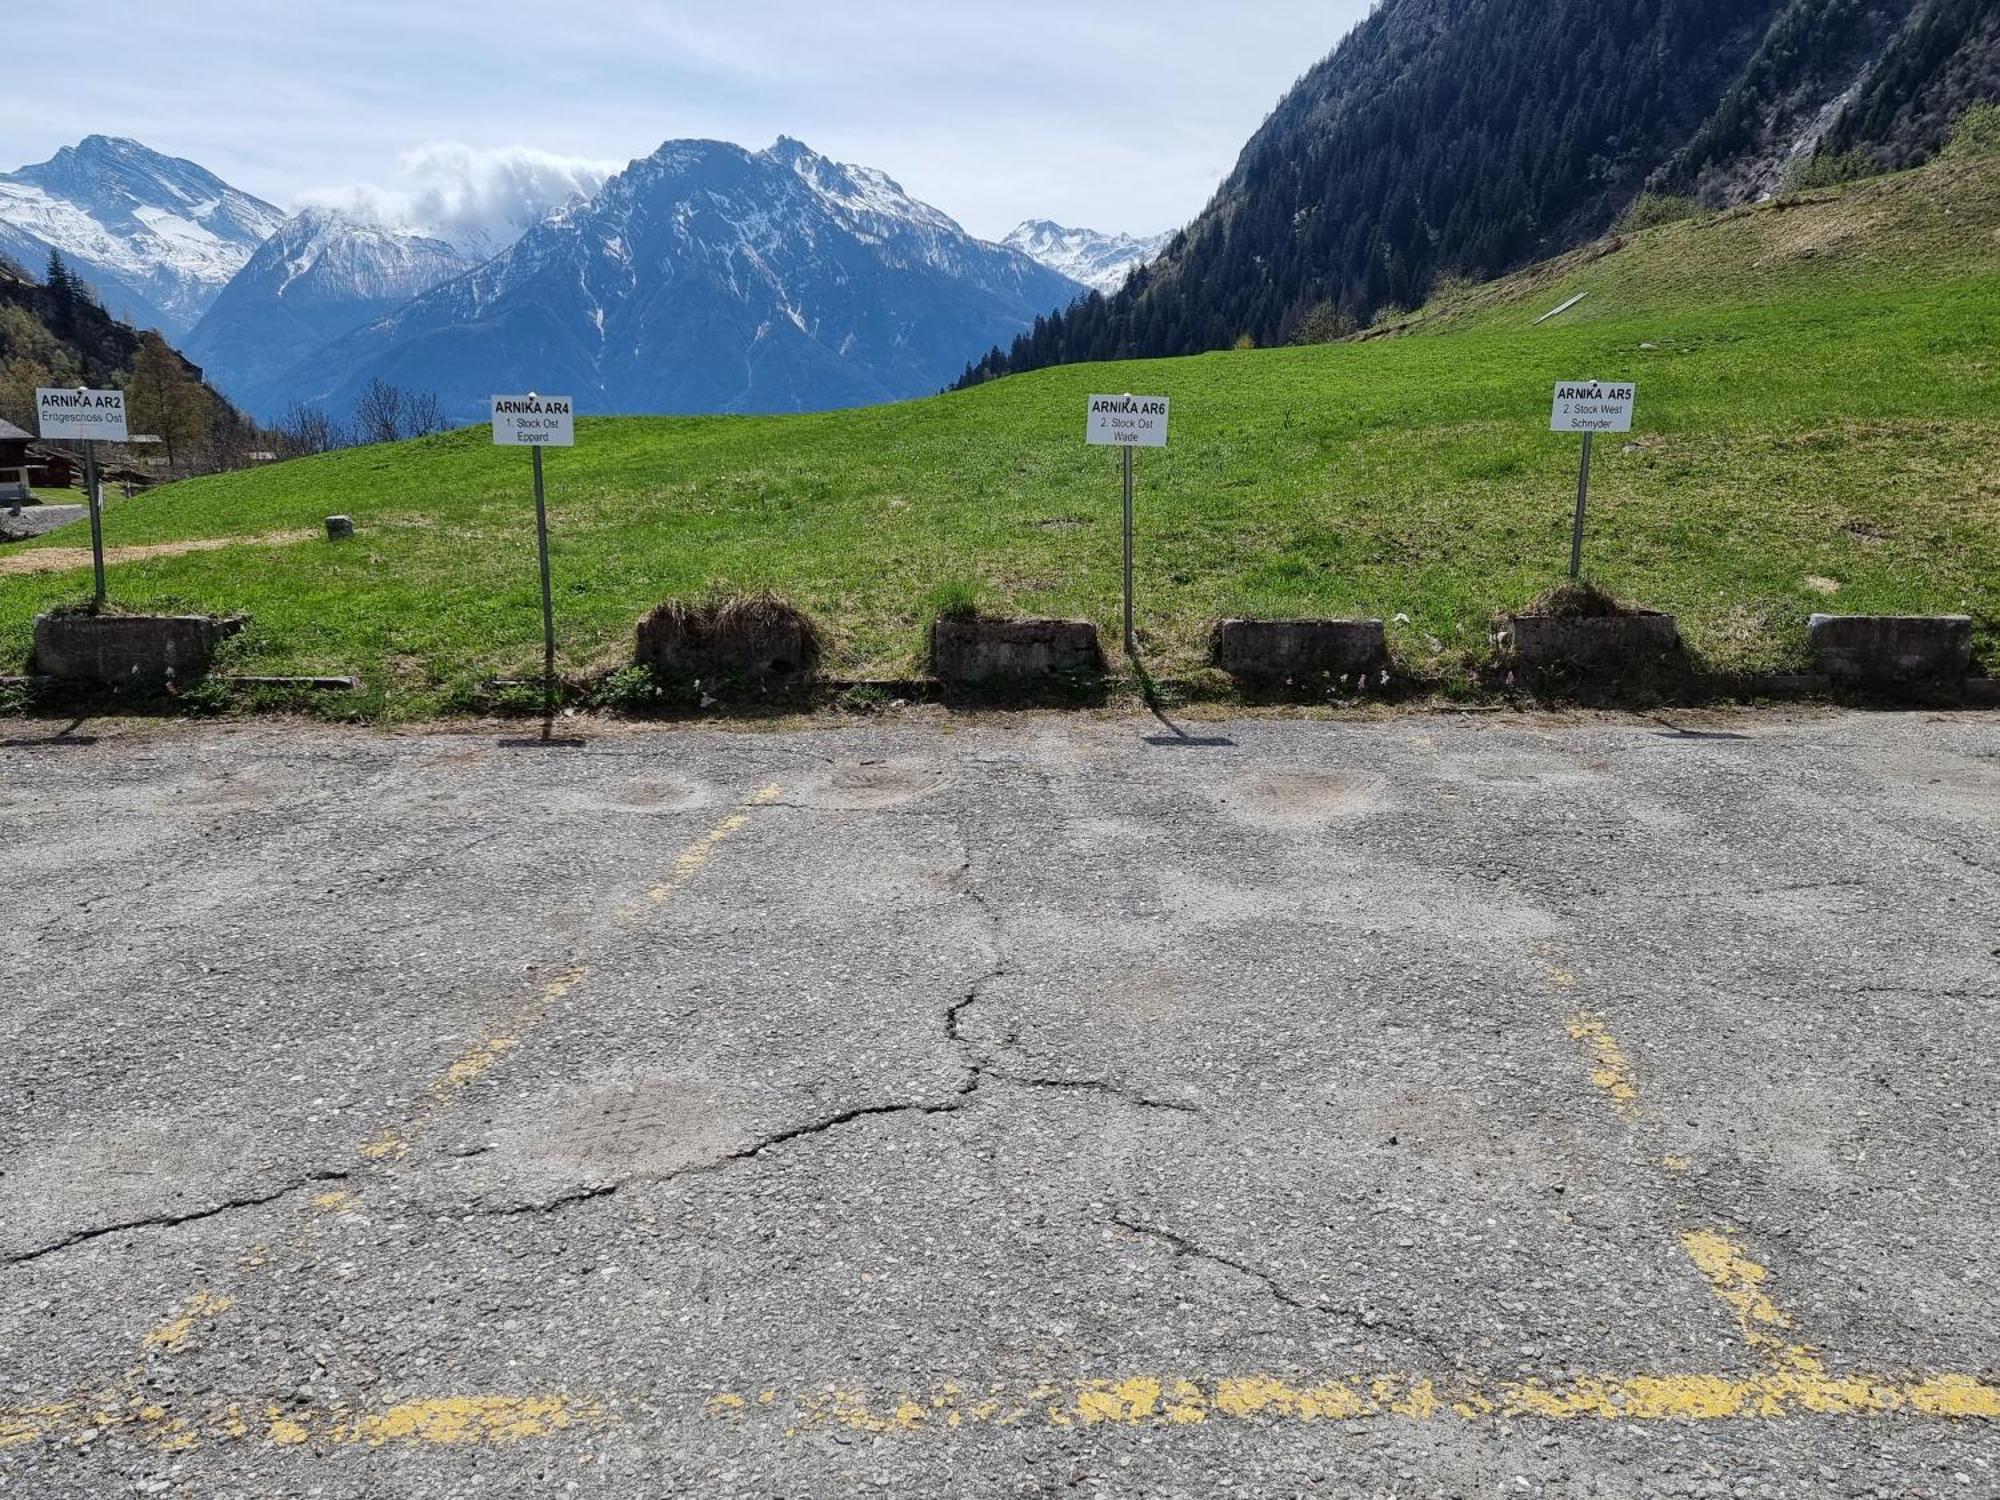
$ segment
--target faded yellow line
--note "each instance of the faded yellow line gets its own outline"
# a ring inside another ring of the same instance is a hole
[[[447,1067],[416,1102],[404,1120],[389,1125],[357,1149],[362,1156],[377,1161],[404,1156],[433,1115],[489,1071],[502,1058],[517,1047],[525,1034],[546,1019],[557,1004],[584,982],[590,971],[579,965],[548,983],[533,1000],[509,1016],[497,1030],[480,1040]]]
[[[1705,1226],[1686,1228],[1680,1235],[1682,1247],[1719,1301],[1735,1315],[1744,1344],[1782,1371],[1806,1379],[1826,1379],[1825,1368],[1812,1348],[1786,1337],[1797,1325],[1766,1289],[1771,1275],[1731,1234]],[[1565,1023],[1569,1036],[1587,1047],[1592,1057],[1591,1081],[1622,1120],[1657,1140],[1660,1128],[1644,1107],[1637,1070],[1603,1016],[1580,1010]],[[1656,1156],[1657,1165],[1669,1176],[1684,1176],[1693,1170],[1690,1157],[1670,1153]],[[1565,991],[1576,988],[1575,975],[1557,965],[1544,949],[1544,961],[1552,982]]]
[[[201,1290],[195,1293],[174,1315],[148,1332],[143,1339],[144,1347],[170,1353],[179,1349],[190,1336],[197,1322],[205,1318],[217,1316],[226,1311],[234,1304],[232,1298]]]
[[[963,1429],[1090,1428],[1176,1429],[1231,1422],[1278,1426],[1370,1420],[1401,1423],[1700,1423],[1817,1418],[2000,1421],[2000,1386],[1960,1373],[1912,1377],[1831,1373],[1814,1367],[1742,1375],[1696,1372],[1499,1380],[1404,1373],[1354,1374],[1307,1380],[1260,1374],[1217,1378],[1156,1374],[981,1391],[948,1384],[926,1393],[875,1398],[851,1389],[715,1394],[699,1408],[709,1419],[732,1424],[769,1424],[794,1437],[837,1430],[879,1435],[949,1434]],[[258,1446],[323,1453],[360,1448],[500,1448],[610,1427],[619,1421],[613,1399],[541,1394],[422,1397],[375,1409],[304,1408],[277,1402],[234,1401],[188,1413],[134,1400],[113,1407],[73,1401],[0,1410],[0,1448],[64,1441],[79,1447],[113,1431],[140,1446],[176,1453],[228,1446]]]
[[[390,1124],[358,1148],[360,1155],[374,1162],[404,1157],[431,1117],[479,1079],[520,1045],[526,1034],[546,1020],[557,1004],[586,980],[589,970],[581,965],[558,977],[533,999],[451,1063],[416,1102],[404,1120]],[[775,783],[760,790],[678,857],[669,875],[648,890],[646,900],[653,908],[664,904],[698,875],[725,841],[749,823],[751,810],[776,802],[783,790]],[[643,912],[646,907],[625,907],[618,914],[628,919]]]
[[[725,1422],[772,1422],[794,1436],[836,1428],[875,1435],[974,1428],[1123,1426],[1167,1429],[1221,1422],[1307,1423],[1376,1420],[1416,1423],[1511,1421],[1549,1422],[1703,1422],[1819,1416],[2000,1420],[2000,1387],[1958,1374],[1912,1380],[1798,1370],[1739,1376],[1703,1373],[1586,1376],[1560,1380],[1482,1381],[1401,1374],[1349,1375],[1308,1383],[1263,1374],[1214,1379],[1156,1375],[1042,1386],[1014,1393],[969,1391],[948,1385],[928,1393],[873,1400],[853,1390],[717,1395],[707,1403],[709,1416]]]
[[[0,1411],[0,1448],[53,1441],[84,1444],[114,1431],[146,1447],[179,1453],[222,1444],[257,1444],[283,1448],[310,1447],[327,1450],[344,1448],[502,1446],[549,1438],[569,1430],[599,1428],[611,1420],[604,1402],[559,1395],[513,1396],[481,1395],[418,1399],[371,1411],[343,1407],[301,1408],[278,1403],[233,1402],[189,1416],[177,1415],[162,1405],[131,1400],[118,1405],[75,1401]]]
[[[1629,1059],[1602,1018],[1582,1011],[1566,1022],[1569,1037],[1588,1046],[1593,1058],[1591,1081],[1610,1101],[1621,1118],[1630,1122],[1639,1120],[1643,1114],[1635,1072]]]
[[[136,1431],[144,1441],[174,1452],[221,1438],[240,1442],[258,1435],[282,1447],[302,1443],[379,1446],[390,1442],[501,1442],[543,1435],[583,1421],[602,1420],[602,1406],[559,1398],[470,1397],[411,1403],[372,1414],[311,1416],[273,1407],[254,1417],[238,1406],[195,1422],[142,1400],[138,1388],[150,1362],[170,1357],[184,1346],[200,1322],[220,1316],[235,1304],[232,1298],[202,1289],[142,1339],[140,1358],[115,1389],[33,1407],[0,1410],[0,1449],[57,1435],[118,1427]],[[580,964],[558,976],[443,1070],[396,1121],[356,1148],[370,1162],[387,1163],[407,1155],[430,1121],[505,1058],[587,978],[589,970]],[[650,904],[661,905],[702,870],[725,840],[748,824],[750,810],[776,802],[783,790],[775,784],[764,787],[680,856],[668,877],[648,892]],[[310,1243],[324,1221],[360,1202],[360,1191],[342,1187],[314,1194],[284,1243],[298,1249]],[[269,1245],[257,1245],[237,1262],[243,1271],[256,1271],[273,1258]]]
[[[742,809],[725,819],[694,845],[680,855],[668,875],[646,892],[646,903],[656,907],[666,903],[707,865],[720,845],[750,822],[749,810],[770,805],[782,795],[782,788],[774,784],[765,787],[749,799]],[[645,905],[621,907],[619,917],[629,920],[643,914]]]
[[[1743,1248],[1728,1235],[1711,1230],[1691,1230],[1682,1236],[1683,1247],[1711,1286],[1716,1296],[1736,1314],[1744,1343],[1786,1366],[1815,1373],[1823,1368],[1812,1350],[1783,1337],[1795,1328],[1793,1317],[1778,1306],[1766,1289],[1769,1278],[1768,1268],[1750,1258]]]

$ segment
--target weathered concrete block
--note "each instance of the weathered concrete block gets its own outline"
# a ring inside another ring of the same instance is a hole
[[[950,684],[975,684],[997,679],[1029,678],[1064,673],[1094,675],[1103,672],[1104,662],[1096,626],[1088,621],[987,619],[974,616],[942,616],[935,621],[932,630],[932,668],[938,679]]]
[[[355,525],[351,517],[344,515],[333,515],[325,518],[325,529],[328,540],[339,540],[351,538],[355,535]]]
[[[156,684],[198,677],[207,671],[217,645],[243,628],[240,620],[205,617],[64,614],[39,616],[34,624],[34,670],[44,675],[65,680],[117,685],[132,683]]]
[[[1653,612],[1581,617],[1509,615],[1506,634],[1511,653],[1522,666],[1533,668],[1564,666],[1587,668],[1609,667],[1656,659],[1674,653],[1680,645],[1676,617]]]
[[[1808,622],[1808,637],[1819,671],[1838,681],[1889,684],[1917,682],[1939,683],[1964,679],[1971,669],[1972,619],[1964,616],[1847,616],[1813,615]]]
[[[713,605],[663,604],[641,621],[637,627],[636,662],[670,679],[693,680],[740,678],[799,678],[813,674],[820,656],[819,634],[808,616],[776,598],[750,598]]]
[[[1214,632],[1210,650],[1214,664],[1233,677],[1275,679],[1305,676],[1365,673],[1386,665],[1388,655],[1384,624],[1378,620],[1317,620],[1271,621],[1234,619],[1222,622]]]

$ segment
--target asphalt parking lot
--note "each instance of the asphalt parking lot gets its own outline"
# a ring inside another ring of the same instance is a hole
[[[288,724],[0,726],[0,1494],[390,1497],[542,1494],[812,1496],[2000,1496],[2000,1082],[2000,720],[1975,714],[1549,719],[1444,715],[1343,723],[1266,718],[1170,730],[1150,717],[922,714],[767,732],[601,729],[580,750],[508,747],[493,728],[393,735]]]

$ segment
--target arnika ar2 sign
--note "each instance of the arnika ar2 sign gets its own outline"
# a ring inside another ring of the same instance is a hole
[[[37,410],[39,434],[43,439],[125,442],[128,434],[124,392],[118,390],[54,389],[37,390]]]

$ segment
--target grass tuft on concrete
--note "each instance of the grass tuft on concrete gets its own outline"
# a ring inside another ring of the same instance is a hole
[[[1562,619],[1612,618],[1644,613],[1641,608],[1623,602],[1596,582],[1587,580],[1567,581],[1543,592],[1518,612],[1523,615]]]

